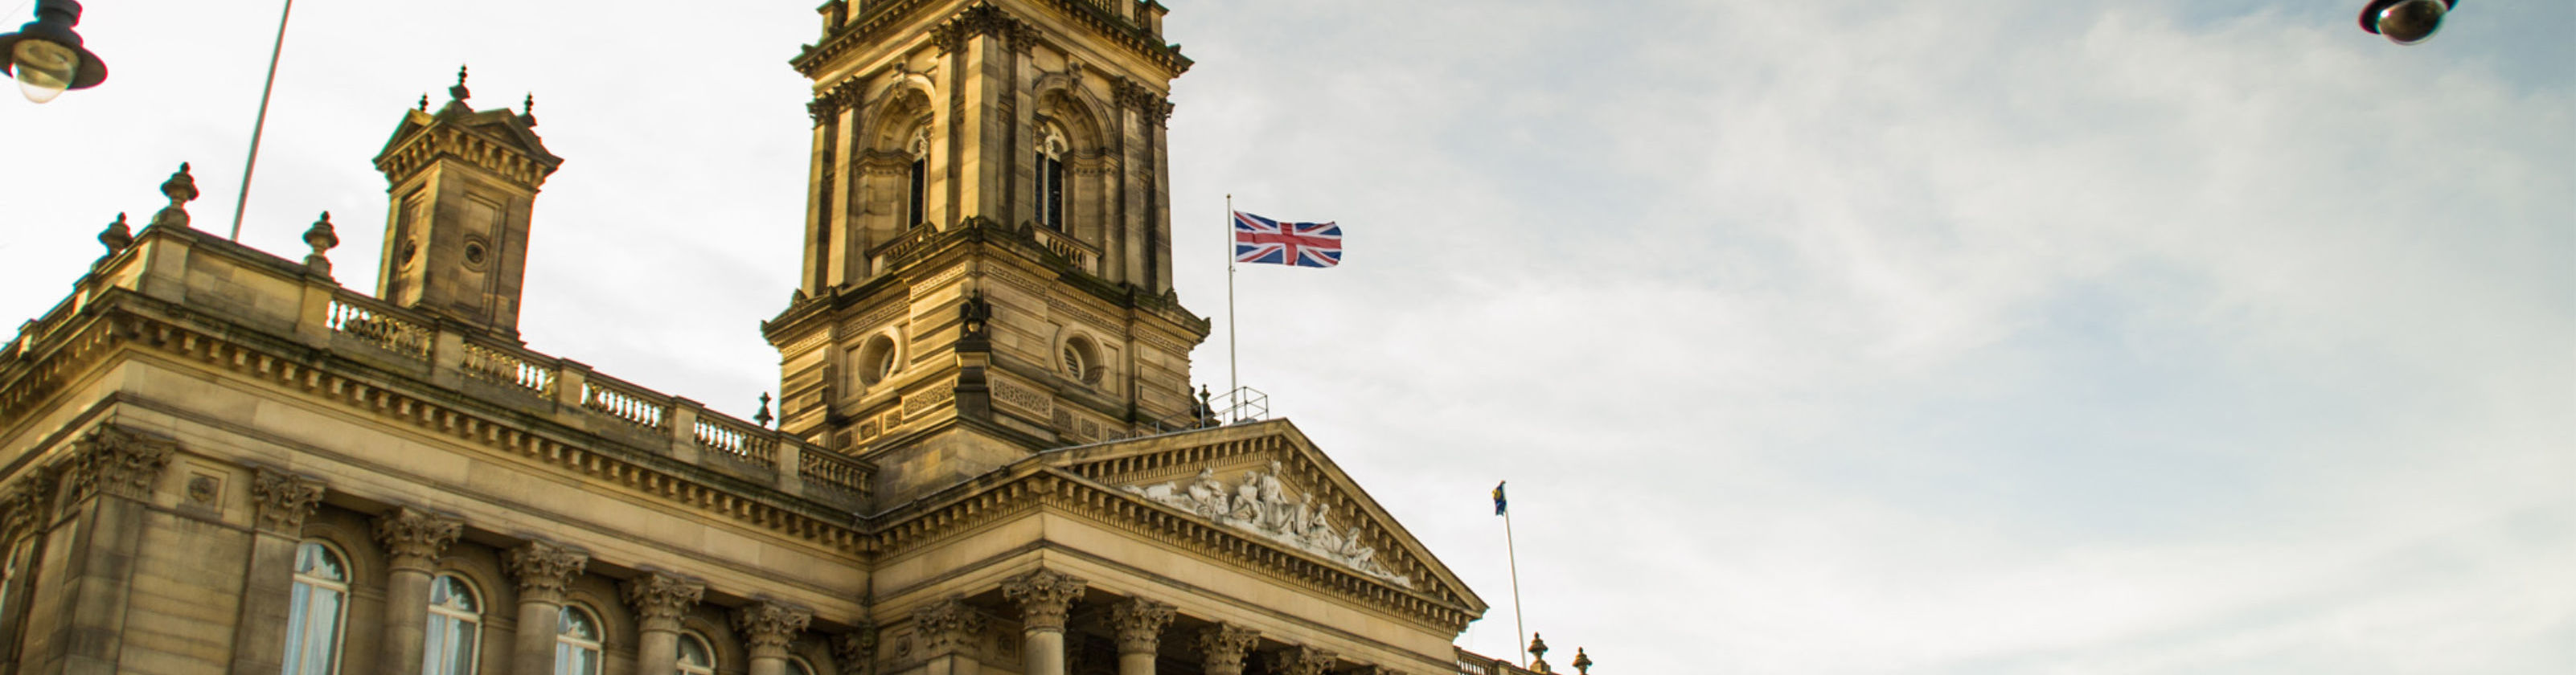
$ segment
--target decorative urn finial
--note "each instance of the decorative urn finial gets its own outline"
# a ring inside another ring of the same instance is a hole
[[[533,92],[527,94],[523,101],[523,110],[521,118],[526,127],[531,127],[537,126],[538,122],[533,113]]]
[[[184,210],[185,203],[196,198],[199,194],[190,171],[190,165],[183,162],[179,170],[160,186],[161,191],[169,200],[169,205],[157,213],[150,224],[154,226],[187,227],[190,217]]]
[[[1539,673],[1552,673],[1551,669],[1544,659],[1544,654],[1550,650],[1539,633],[1533,632],[1531,643],[1526,651],[1533,656],[1532,671]]]
[[[468,71],[466,66],[460,64],[457,83],[448,90],[453,101],[464,102],[470,97],[470,91],[466,86]]]
[[[1583,648],[1578,647],[1578,653],[1571,665],[1577,669],[1579,675],[1588,675],[1588,668],[1594,663],[1588,657]]]
[[[113,221],[97,237],[98,241],[107,248],[107,252],[101,259],[114,256],[133,244],[134,239],[124,213],[120,212]]]
[[[321,212],[319,219],[301,236],[311,249],[311,253],[305,258],[305,263],[310,271],[328,277],[331,273],[331,265],[326,256],[326,252],[340,243],[333,225],[329,219],[329,212]]]
[[[770,411],[771,395],[764,391],[759,397],[759,407],[753,419],[756,425],[765,429],[774,418]]]
[[[420,97],[417,104],[417,109],[425,112],[429,101],[427,94],[424,92]]]

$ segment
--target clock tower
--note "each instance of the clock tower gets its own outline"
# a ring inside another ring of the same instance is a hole
[[[1181,308],[1172,287],[1166,136],[1169,85],[1191,62],[1160,37],[1165,8],[1149,0],[844,0],[823,6],[823,37],[791,63],[814,82],[811,176],[801,276],[790,306],[763,328],[782,356],[780,429],[877,464],[877,494],[896,504],[1048,449],[1157,433],[1194,424],[1188,354],[1209,332],[1209,322]]]

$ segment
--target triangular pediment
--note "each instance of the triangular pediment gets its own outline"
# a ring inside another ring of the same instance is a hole
[[[1250,539],[1322,560],[1367,578],[1455,605],[1476,615],[1488,606],[1316,446],[1285,419],[1260,422],[1056,451],[1048,462],[1125,494],[1232,530]]]
[[[456,100],[434,113],[426,110],[408,110],[373,162],[391,176],[402,173],[430,156],[452,156],[536,184],[563,162],[549,152],[533,130],[533,118],[505,108],[477,111]],[[443,135],[473,137],[474,143],[461,143],[439,139]],[[499,156],[523,157],[523,162],[501,162]],[[427,152],[405,152],[416,145]]]

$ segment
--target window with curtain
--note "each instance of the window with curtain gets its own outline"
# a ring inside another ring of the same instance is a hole
[[[602,633],[595,615],[582,606],[567,604],[562,607],[559,615],[555,665],[555,675],[599,675],[601,671],[601,641]]]
[[[480,635],[480,597],[470,583],[455,574],[440,574],[431,583],[425,637],[423,674],[428,675],[472,675],[475,671]]]
[[[1037,222],[1042,226],[1061,232],[1066,231],[1065,216],[1065,177],[1064,156],[1068,145],[1060,131],[1048,127],[1042,141],[1038,144],[1035,159]]]
[[[328,545],[318,541],[304,541],[297,549],[291,594],[283,675],[330,675],[336,672],[341,644],[343,616],[347,602],[349,574],[344,557]]]
[[[680,636],[678,652],[678,672],[687,675],[713,675],[716,671],[716,662],[709,642],[697,633],[684,633]]]

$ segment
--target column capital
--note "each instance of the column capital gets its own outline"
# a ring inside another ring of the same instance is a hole
[[[1257,630],[1222,622],[1204,628],[1197,636],[1193,645],[1204,655],[1204,670],[1212,675],[1218,673],[1241,673],[1246,655],[1256,643],[1260,634]]]
[[[655,571],[626,581],[623,585],[624,596],[639,618],[639,632],[680,632],[682,617],[702,599],[705,584],[672,573]]]
[[[1310,646],[1293,646],[1268,653],[1270,664],[1269,672],[1278,675],[1325,675],[1339,658],[1334,652]]]
[[[166,440],[146,437],[116,426],[100,426],[76,443],[76,452],[63,475],[61,492],[67,504],[98,494],[106,494],[136,499],[147,497],[153,484],[167,466],[175,450],[175,444]]]
[[[435,561],[461,534],[463,520],[407,507],[400,507],[377,518],[373,533],[388,554],[390,568],[427,572],[435,570]]]
[[[1002,580],[1001,589],[1005,597],[1022,605],[1024,629],[1034,631],[1043,630],[1060,632],[1064,629],[1070,604],[1081,597],[1087,590],[1087,580],[1041,567],[1035,570]]]
[[[838,635],[830,639],[829,644],[840,675],[871,675],[874,671],[874,664],[878,642],[877,628],[873,623],[862,620],[855,625],[850,632]]]
[[[787,658],[788,647],[810,623],[812,616],[810,609],[773,601],[764,601],[737,609],[733,616],[733,623],[744,638],[753,658]]]
[[[958,652],[976,645],[975,636],[984,632],[987,626],[987,619],[981,612],[965,604],[960,596],[952,596],[914,609],[913,616],[917,637],[922,641],[925,657]]]
[[[31,469],[27,478],[0,489],[0,542],[13,541],[21,534],[39,530],[50,521],[52,499],[55,487],[49,468],[39,466]]]
[[[1172,622],[1175,612],[1172,605],[1143,598],[1131,598],[1112,606],[1111,623],[1116,632],[1119,654],[1154,654],[1158,652],[1160,632]]]
[[[260,530],[292,537],[300,535],[303,523],[317,508],[326,488],[321,481],[264,467],[256,467],[250,488],[257,514],[255,523]]]
[[[506,552],[503,558],[504,568],[517,580],[520,602],[541,602],[561,605],[563,594],[571,580],[585,569],[589,559],[586,554],[542,541],[531,541]]]

